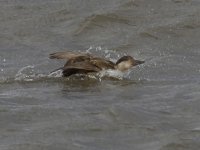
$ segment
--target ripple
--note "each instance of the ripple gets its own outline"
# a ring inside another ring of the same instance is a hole
[[[127,19],[121,16],[116,15],[111,13],[112,14],[102,14],[92,15],[88,17],[80,24],[79,28],[75,31],[75,35],[77,35],[83,33],[88,29],[89,29],[95,26],[101,27],[103,28],[105,24],[106,23],[110,22],[111,23],[117,23],[126,24],[130,25],[130,21]]]

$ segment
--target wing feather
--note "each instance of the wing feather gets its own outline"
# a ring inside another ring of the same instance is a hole
[[[89,62],[76,62],[76,63],[69,65],[65,65],[67,66],[63,67],[63,76],[67,77],[68,76],[75,74],[86,74],[92,72],[97,72],[101,70],[94,65]]]
[[[82,56],[89,57],[90,57],[92,56],[88,53],[74,52],[57,52],[55,53],[51,53],[49,56],[50,59],[69,59]]]
[[[114,69],[115,68],[115,64],[111,61],[96,57],[97,58],[91,59],[91,63],[98,67],[99,68],[101,68],[101,70],[104,69]]]

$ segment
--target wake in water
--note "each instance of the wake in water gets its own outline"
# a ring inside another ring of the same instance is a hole
[[[14,80],[17,81],[34,81],[42,79],[47,79],[60,78],[64,75],[62,75],[62,70],[58,70],[48,74],[38,74],[34,73],[34,66],[27,66],[20,69],[15,76]],[[100,72],[99,73],[83,75],[81,74],[74,75],[69,77],[65,77],[65,78],[70,80],[71,79],[76,79],[78,78],[82,80],[86,78],[86,77],[90,79],[95,79],[101,81],[104,77],[113,78],[120,80],[131,78],[129,76],[129,72],[124,73],[117,70],[104,70]]]

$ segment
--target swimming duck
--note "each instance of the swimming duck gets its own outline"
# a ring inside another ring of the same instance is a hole
[[[99,72],[103,70],[113,69],[114,70],[118,70],[122,72],[124,72],[131,68],[131,67],[144,63],[144,61],[139,60],[135,60],[133,57],[129,56],[124,56],[122,57],[115,63],[111,61],[100,57],[94,56],[88,53],[74,52],[58,52],[50,54],[49,58],[52,59],[66,59],[67,61],[64,66],[56,70],[60,70],[61,68],[64,77],[66,77],[70,76],[74,74],[85,74],[95,72]]]

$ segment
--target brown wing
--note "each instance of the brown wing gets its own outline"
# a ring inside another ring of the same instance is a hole
[[[68,60],[62,69],[63,69],[63,75],[65,76],[69,76],[73,74],[82,73],[95,72],[99,72],[100,70],[107,69],[113,69],[115,68],[115,64],[112,62],[108,60],[102,59],[103,58],[93,56],[87,53],[83,53],[65,52],[56,52],[58,53],[54,53],[50,54],[50,58],[53,59],[66,59]]]
[[[102,70],[103,69],[115,69],[115,64],[111,61],[107,60],[97,57],[93,58],[90,60],[91,63]]]
[[[86,74],[90,72],[96,72],[100,71],[100,69],[88,61],[84,61],[86,62],[78,62],[67,65],[66,64],[63,68],[63,75],[65,76],[69,76],[73,74]]]
[[[55,53],[51,53],[49,56],[50,59],[69,59],[77,57],[82,57],[82,56],[86,57],[90,57],[92,56],[88,53],[74,52],[57,52]]]

